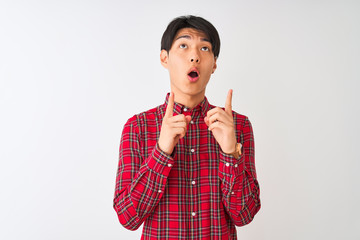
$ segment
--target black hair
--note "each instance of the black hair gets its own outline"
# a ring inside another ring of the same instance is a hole
[[[220,50],[220,40],[219,35],[215,27],[208,21],[201,17],[190,15],[185,16],[181,16],[174,19],[169,23],[162,37],[161,42],[161,50],[165,50],[169,52],[175,37],[177,33],[180,29],[187,28],[192,28],[202,32],[206,34],[212,46],[212,50],[214,54],[214,57],[218,57]]]

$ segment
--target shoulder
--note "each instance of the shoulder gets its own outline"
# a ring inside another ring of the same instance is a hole
[[[240,114],[235,111],[232,111],[233,115],[234,122],[236,130],[237,134],[238,133],[245,138],[249,137],[253,138],[253,130],[252,125],[247,115]]]
[[[159,116],[161,116],[163,112],[163,104],[158,106],[142,112],[135,114],[127,120],[126,125],[139,126],[139,127],[142,126],[147,123],[155,120],[159,118]]]
[[[237,112],[233,110],[234,111],[232,111],[235,124],[238,125],[244,126],[250,123],[248,116],[238,113]]]
[[[248,136],[252,136],[253,132],[252,124],[251,123],[249,119],[246,115],[240,114],[235,111],[233,111],[233,115],[235,126],[238,132],[242,132],[241,133],[246,135],[251,134]]]

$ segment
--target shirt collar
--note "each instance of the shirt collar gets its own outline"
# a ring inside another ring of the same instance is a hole
[[[192,109],[191,110],[193,112],[199,112],[204,118],[207,114],[207,113],[211,108],[210,104],[207,99],[205,95],[204,98],[197,106]],[[190,110],[189,108],[180,103],[174,102],[174,113],[178,114],[182,114],[183,113],[185,108],[189,109],[188,111]],[[164,107],[164,113],[165,113],[168,103],[168,98],[169,100],[170,93],[167,93],[165,100]]]

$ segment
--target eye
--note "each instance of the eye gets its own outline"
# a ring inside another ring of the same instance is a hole
[[[205,46],[200,49],[203,51],[209,51],[209,48]]]
[[[180,46],[179,47],[183,49],[187,48],[187,45],[185,44],[180,44]]]

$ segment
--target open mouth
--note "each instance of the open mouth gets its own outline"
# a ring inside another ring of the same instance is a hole
[[[188,75],[192,78],[198,77],[198,73],[195,71],[191,71]]]
[[[188,74],[188,79],[191,81],[195,81],[199,78],[199,74],[198,70],[194,68],[195,69],[191,69],[191,70]]]

